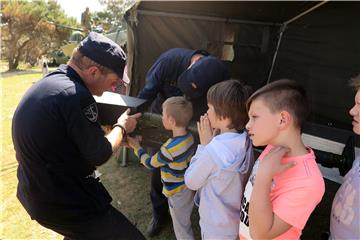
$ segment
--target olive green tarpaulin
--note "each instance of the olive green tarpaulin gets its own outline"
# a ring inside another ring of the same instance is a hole
[[[172,1],[143,1],[136,4],[126,12],[125,18],[128,24],[128,66],[131,82],[130,95],[135,96],[144,85],[146,73],[158,57],[168,49],[178,47],[207,50],[212,54],[221,58],[225,57],[233,78],[239,79],[252,86],[255,90],[269,82],[282,78],[289,78],[298,81],[305,87],[309,97],[312,113],[304,130],[306,136],[302,135],[305,141],[310,136],[316,136],[314,143],[308,145],[316,149],[341,155],[344,151],[344,145],[352,134],[351,127],[351,119],[348,112],[353,103],[354,93],[348,85],[350,78],[360,73],[360,2],[339,1],[335,2],[289,1],[233,1],[229,2],[225,1],[186,1],[182,2]],[[302,235],[302,239],[320,239],[321,233],[328,230],[331,204],[338,185],[330,181],[326,181],[326,192],[321,203],[312,215]],[[319,138],[325,139],[325,143],[319,144]],[[145,118],[151,125],[154,120]],[[357,146],[360,140],[356,137]]]
[[[161,53],[171,48],[180,47],[196,49],[205,49],[215,56],[222,57],[225,51],[225,44],[233,50],[233,59],[226,61],[234,78],[242,80],[256,89],[271,81],[283,78],[289,78],[301,82],[305,87],[309,96],[312,113],[309,119],[311,134],[319,135],[328,134],[330,139],[345,143],[347,138],[351,132],[351,121],[348,111],[353,103],[353,93],[348,84],[350,78],[356,76],[360,71],[360,2],[332,2],[282,1],[277,2],[267,1],[212,2],[201,1],[197,2],[189,1],[182,2],[172,1],[167,2],[161,1],[144,1],[136,4],[126,12],[125,18],[128,24],[128,39],[129,73],[131,81],[130,95],[135,96],[144,85],[146,73]],[[317,125],[326,127],[325,132],[330,128],[330,134],[312,130]],[[338,134],[338,130],[347,132]]]

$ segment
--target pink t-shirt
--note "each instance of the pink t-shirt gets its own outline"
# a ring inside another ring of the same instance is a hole
[[[293,161],[298,162],[295,166],[280,174],[274,176],[270,194],[270,199],[274,213],[280,218],[292,226],[287,232],[275,238],[277,240],[284,239],[299,239],[303,228],[315,207],[320,202],[325,190],[324,180],[318,167],[315,160],[315,156],[312,150],[308,148],[309,153],[302,156],[282,158],[282,163]],[[239,231],[240,239],[250,239],[248,213],[250,199],[258,167],[259,161],[256,161],[245,190],[241,208],[241,218]],[[273,147],[268,145],[259,157],[260,162],[266,156]]]

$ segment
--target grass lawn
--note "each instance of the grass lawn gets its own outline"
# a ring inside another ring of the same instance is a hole
[[[62,239],[62,236],[44,228],[32,220],[16,198],[17,179],[16,175],[17,163],[11,137],[11,124],[13,113],[22,97],[28,88],[35,82],[41,78],[41,74],[40,69],[32,69],[30,70],[2,74],[0,83],[1,89],[0,93],[1,105],[1,147],[0,170],[0,207],[1,211],[0,232],[0,239]],[[150,173],[133,158],[128,161],[127,167],[120,167],[117,159],[114,157],[98,169],[102,174],[102,181],[110,193],[113,198],[112,204],[124,214],[145,234],[147,225],[151,218],[151,206],[149,194],[150,190]],[[175,239],[171,225],[170,223],[159,236],[152,238],[156,240],[161,239],[168,240]],[[193,214],[195,226],[195,233],[199,235],[198,218],[197,214]]]
[[[42,227],[32,220],[20,204],[16,197],[17,180],[16,175],[17,163],[11,137],[11,122],[13,113],[21,98],[29,87],[41,77],[40,69],[31,70],[2,74],[0,83],[1,123],[0,194],[0,239],[62,239],[62,237],[55,233]],[[150,188],[150,176],[148,171],[143,167],[132,157],[128,162],[127,167],[120,167],[115,156],[98,169],[102,174],[101,180],[113,198],[112,204],[124,214],[144,233],[151,218],[151,206],[149,194]],[[327,191],[320,205],[318,206],[307,224],[303,233],[302,239],[320,239],[321,232],[328,229],[329,223],[329,215],[332,199],[338,187],[338,185],[326,180],[326,187]],[[170,240],[175,239],[171,225],[170,223],[158,237],[151,238],[155,240]],[[197,208],[194,208],[193,215],[193,223],[196,239],[200,239],[199,232]]]
[[[1,105],[1,146],[0,169],[0,207],[1,211],[0,220],[0,239],[63,239],[53,232],[39,226],[36,222],[32,221],[29,216],[16,198],[16,193],[17,181],[16,174],[17,162],[15,158],[15,154],[11,138],[11,122],[14,111],[18,103],[25,92],[31,85],[41,77],[40,69],[38,73],[30,74],[21,74],[17,75],[12,74],[8,77],[4,77],[9,74],[3,74],[1,78],[1,89],[0,93]]]

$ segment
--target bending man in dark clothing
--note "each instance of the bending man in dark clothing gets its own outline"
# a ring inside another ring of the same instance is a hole
[[[118,45],[110,40],[96,33],[90,33],[88,37],[81,42],[79,48],[74,51],[68,65],[62,65],[55,71],[33,85],[27,92],[19,104],[14,114],[12,126],[12,135],[17,159],[19,163],[17,174],[19,182],[18,186],[17,197],[32,218],[42,225],[55,231],[62,235],[67,239],[144,239],[141,233],[118,211],[110,205],[112,199],[100,181],[96,167],[106,162],[119,147],[124,137],[135,129],[140,114],[128,115],[128,111],[122,114],[109,134],[105,136],[98,121],[97,105],[92,95],[101,95],[105,90],[110,90],[122,76],[126,60],[126,55]]]
[[[192,102],[194,110],[193,120],[198,120],[201,115],[206,112],[207,108],[206,94],[208,89],[213,85],[219,82],[230,79],[230,75],[225,65],[218,58],[211,56],[204,50],[194,50],[179,48],[175,48],[167,51],[160,56],[147,73],[145,85],[138,95],[139,98],[147,99],[151,104],[150,111],[156,113],[161,114],[162,110],[161,108],[162,104],[167,98],[175,96],[181,96],[185,95]],[[147,230],[148,236],[153,236],[158,233],[168,217],[168,208],[167,199],[162,193],[162,186],[160,176],[160,172],[157,168],[152,171],[151,188],[150,194],[153,207],[153,217]]]

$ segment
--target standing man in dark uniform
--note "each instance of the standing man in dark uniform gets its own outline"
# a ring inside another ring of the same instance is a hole
[[[12,135],[17,159],[19,163],[17,172],[19,181],[17,193],[18,198],[31,217],[45,227],[54,230],[68,239],[144,239],[141,233],[128,221],[126,217],[110,205],[112,199],[100,181],[96,167],[106,162],[119,147],[126,134],[132,132],[135,128],[140,114],[128,115],[128,111],[122,114],[109,134],[105,136],[98,121],[97,105],[92,95],[100,96],[105,90],[110,90],[122,76],[126,60],[126,55],[118,45],[104,36],[91,32],[88,37],[81,42],[79,48],[75,49],[68,65],[62,65],[55,71],[33,85],[27,92],[19,104],[14,115],[12,125]]]
[[[204,50],[193,50],[181,48],[175,48],[167,51],[160,56],[147,73],[145,85],[138,95],[139,98],[147,99],[151,104],[150,111],[159,114],[163,113],[161,107],[163,102],[169,97],[185,95],[192,102],[194,110],[193,120],[198,120],[201,115],[206,112],[207,108],[206,94],[208,89],[213,85],[224,80],[231,78],[227,68],[218,58],[211,56]],[[158,234],[162,226],[169,218],[167,198],[162,193],[162,186],[159,169],[154,169],[152,173],[151,182],[151,190],[150,195],[153,208],[153,217],[147,229],[147,235],[152,236]]]
[[[90,32],[91,30],[92,21],[91,18],[91,14],[89,10],[89,7],[86,7],[86,9],[81,15],[81,24],[86,34]]]

